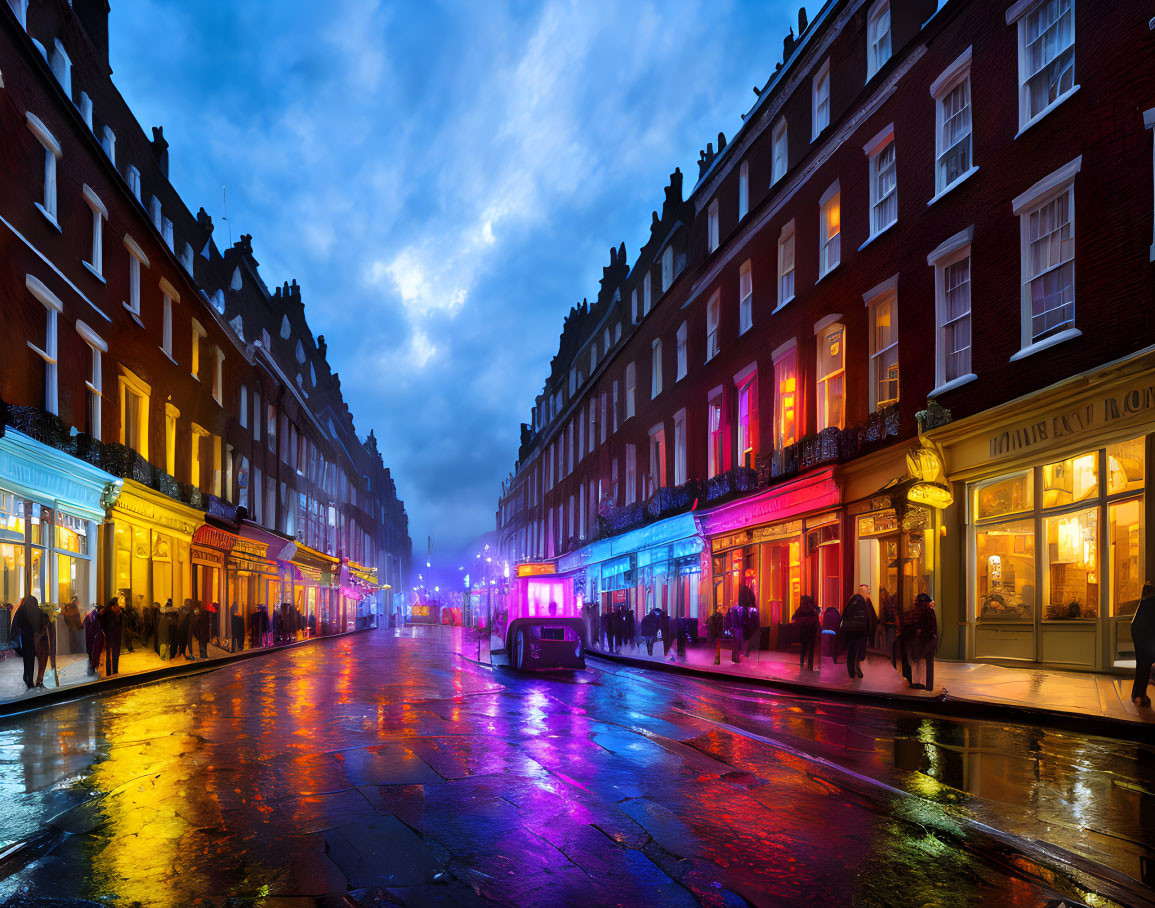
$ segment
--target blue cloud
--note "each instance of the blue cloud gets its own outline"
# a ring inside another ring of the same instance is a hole
[[[632,261],[674,166],[694,179],[698,150],[721,129],[732,134],[780,55],[781,38],[794,16],[794,4],[718,2],[497,2],[383,3],[376,0],[245,0],[142,0],[114,5],[110,23],[114,80],[144,126],[163,124],[171,145],[171,178],[193,211],[203,204],[218,220],[218,237],[250,233],[268,285],[294,277],[301,283],[313,333],[323,335],[362,435],[374,428],[408,507],[414,540],[434,535],[436,550],[449,553],[492,526],[500,484],[516,458],[519,429],[543,383],[565,313],[581,297],[594,295],[610,246],[625,240]],[[222,223],[221,185],[227,185],[229,223]]]

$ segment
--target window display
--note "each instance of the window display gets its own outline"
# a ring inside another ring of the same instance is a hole
[[[1034,621],[1035,599],[1035,543],[1034,522],[1028,519],[979,529],[976,534],[977,578],[977,607],[979,621],[1020,622]]]
[[[1099,595],[1098,570],[1098,509],[1088,509],[1064,515],[1047,517],[1045,521],[1047,546],[1048,573],[1043,577],[1049,592],[1044,618],[1050,620],[1093,619],[1098,617]]]

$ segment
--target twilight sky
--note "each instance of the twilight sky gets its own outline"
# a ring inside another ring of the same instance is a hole
[[[170,177],[192,212],[202,205],[215,218],[218,247],[249,232],[268,287],[297,278],[314,335],[323,334],[361,437],[374,428],[408,510],[415,555],[424,553],[429,534],[439,561],[493,527],[497,497],[517,455],[519,429],[543,385],[566,312],[584,297],[594,298],[610,247],[624,240],[632,264],[675,165],[686,175],[686,193],[696,179],[698,151],[721,130],[731,137],[779,59],[787,27],[797,23],[794,0],[622,0],[444,0],[440,2],[357,0],[112,0],[110,28],[112,76],[144,128],[163,124],[170,147]],[[222,221],[222,186],[227,186],[228,222]]]

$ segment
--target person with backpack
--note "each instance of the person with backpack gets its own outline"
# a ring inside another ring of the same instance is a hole
[[[792,616],[791,623],[795,627],[797,637],[801,645],[800,656],[800,671],[804,668],[809,671],[813,671],[815,645],[817,640],[821,618],[820,612],[812,597],[808,595],[801,595],[799,602],[799,606]]]

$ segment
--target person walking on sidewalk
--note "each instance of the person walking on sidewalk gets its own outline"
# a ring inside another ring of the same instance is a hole
[[[840,634],[843,639],[847,655],[847,670],[850,678],[863,678],[860,664],[860,659],[865,655],[862,651],[866,640],[871,637],[875,629],[874,614],[861,594],[854,594],[847,603],[843,611],[840,627]]]
[[[673,628],[674,622],[670,617],[668,611],[660,608],[658,621],[662,642],[664,659],[670,659],[670,652],[674,644],[674,633]]]
[[[725,626],[732,634],[731,647],[731,663],[740,664],[741,658],[741,652],[744,640],[743,626],[744,622],[744,608],[739,604],[731,606],[726,615]]]
[[[821,627],[821,650],[828,649],[833,663],[837,665],[838,645],[838,633],[841,623],[841,616],[835,606],[829,606],[822,612]],[[823,653],[819,651],[820,665]]]
[[[890,656],[892,667],[896,667],[898,655],[897,645],[898,641],[899,612],[897,602],[884,587],[880,591],[879,615],[882,634],[882,650]]]
[[[186,598],[178,611],[174,658],[181,656],[188,658],[190,649],[190,636],[193,613],[193,604],[191,598]]]
[[[1155,659],[1155,588],[1149,580],[1144,584],[1140,600],[1131,622],[1131,632],[1135,649],[1136,665],[1131,697],[1136,706],[1150,709],[1151,701],[1147,694],[1147,689]]]
[[[107,677],[118,673],[124,621],[123,614],[118,597],[112,597],[101,615],[102,625],[105,637],[105,671]]]
[[[801,645],[800,656],[800,671],[804,668],[809,671],[813,671],[815,645],[817,640],[821,618],[820,613],[811,596],[802,594],[799,601],[799,606],[792,616],[791,622],[796,629],[796,634]]]
[[[909,685],[912,689],[934,690],[934,659],[938,643],[938,625],[933,601],[927,593],[920,593],[916,598],[912,611],[903,617],[903,642],[905,659],[911,663]]]
[[[722,640],[724,634],[725,620],[720,610],[720,605],[715,604],[714,611],[707,620],[707,640],[714,642],[714,665],[720,665],[720,659]]]
[[[745,653],[747,660],[750,656],[751,648],[760,648],[760,615],[753,592],[745,584],[742,589],[749,591],[744,607],[743,622],[743,634],[745,645]],[[744,598],[740,591],[740,602]]]
[[[642,620],[640,626],[640,632],[641,638],[645,643],[648,655],[653,655],[653,647],[658,631],[659,624],[658,619],[658,611],[655,607]]]
[[[88,656],[88,664],[86,670],[88,676],[99,676],[101,655],[105,645],[105,636],[100,620],[100,611],[95,603],[83,620],[86,652]]]
[[[624,609],[624,616],[625,621],[624,626],[625,638],[627,643],[631,648],[635,648],[636,630],[636,619],[633,609]]]
[[[34,678],[38,639],[48,620],[39,607],[38,599],[29,595],[22,598],[12,621],[11,632],[18,653],[23,659],[23,678],[27,691],[43,687],[43,666],[39,678]]]

